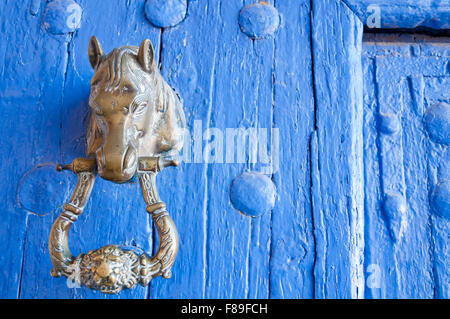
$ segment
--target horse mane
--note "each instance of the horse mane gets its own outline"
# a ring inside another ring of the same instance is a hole
[[[125,47],[115,48],[104,60],[108,62],[109,72],[109,77],[108,82],[105,88],[107,90],[112,90],[117,89],[120,85],[121,81],[124,71],[122,66],[125,55],[131,55],[137,58],[138,51],[138,47],[127,46],[123,46]]]

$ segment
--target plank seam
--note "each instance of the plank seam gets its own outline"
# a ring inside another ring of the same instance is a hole
[[[22,257],[20,274],[18,290],[17,296],[17,300],[21,298],[22,287],[23,273],[24,268],[26,251],[26,247],[28,232],[28,226],[29,214],[27,214],[26,217],[25,226],[26,224],[24,238],[22,248]]]
[[[313,173],[314,165],[318,165],[318,163],[313,163],[312,145],[313,141],[317,143],[317,132],[315,129],[311,135],[310,134],[310,139],[308,147],[310,172],[309,176],[310,180],[310,186],[309,193],[311,204],[311,222],[312,226],[313,248],[314,254],[313,263],[311,271],[312,281],[312,295],[313,299],[316,299],[316,282],[315,273],[317,258],[317,248],[316,227],[316,222],[314,218],[314,213],[315,209],[314,200],[313,177]]]
[[[315,300],[316,298],[316,289],[315,291],[316,283],[315,272],[317,257],[317,239],[315,235],[316,227],[314,217],[313,192],[313,173],[312,150],[312,141],[314,133],[316,137],[316,142],[318,137],[317,134],[318,127],[317,126],[317,91],[315,75],[315,65],[313,37],[313,1],[315,0],[310,0],[310,7],[309,18],[310,30],[309,34],[310,38],[311,73],[311,81],[313,89],[313,102],[314,106],[313,125],[313,131],[310,137],[310,141],[308,145],[309,159],[310,163],[310,190],[309,190],[311,205],[311,216],[312,232],[314,252],[314,256],[312,269],[311,273],[312,277],[312,295]]]

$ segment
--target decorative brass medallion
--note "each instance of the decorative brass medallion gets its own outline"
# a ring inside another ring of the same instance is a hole
[[[71,200],[64,206],[64,210],[53,224],[49,238],[49,247],[50,257],[53,264],[52,275],[69,277],[78,284],[107,293],[118,293],[124,288],[130,288],[138,284],[146,285],[154,278],[161,275],[165,278],[171,278],[171,268],[177,255],[178,245],[178,234],[175,226],[166,209],[165,203],[160,200],[156,186],[156,174],[166,166],[178,166],[175,158],[181,149],[184,141],[185,119],[181,101],[175,92],[162,77],[155,63],[153,46],[149,40],[144,40],[139,48],[132,46],[120,47],[105,55],[97,39],[94,35],[89,42],[89,58],[95,73],[91,81],[90,105],[92,113],[87,135],[87,158],[77,158],[70,165],[60,166],[60,169],[68,169],[77,174],[78,178]],[[129,182],[137,173],[148,211],[156,225],[159,237],[159,248],[152,258],[145,254],[138,256],[132,251],[122,249],[115,245],[109,245],[75,257],[69,252],[68,235],[71,226],[83,212],[90,195],[97,173],[103,178],[118,183]]]

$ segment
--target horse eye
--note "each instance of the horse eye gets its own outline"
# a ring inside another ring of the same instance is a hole
[[[103,116],[103,113],[101,109],[96,105],[92,105],[91,107],[94,113],[98,116]]]
[[[89,103],[91,107],[95,114],[101,116],[103,115],[102,109],[101,108],[91,95],[89,99]]]
[[[103,113],[101,109],[97,106],[96,106],[92,109],[94,109],[95,114],[99,116],[103,116]]]
[[[95,79],[95,81],[91,81],[91,87],[95,87],[100,83],[101,79],[100,78],[96,78],[98,79]]]
[[[133,86],[125,85],[122,89],[123,92],[129,92],[131,93],[136,91],[136,90]]]
[[[137,116],[141,115],[145,112],[147,105],[147,103],[145,102],[140,104],[135,108],[134,113],[134,115]]]

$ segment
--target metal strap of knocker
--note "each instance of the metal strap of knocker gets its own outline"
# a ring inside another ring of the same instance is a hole
[[[72,170],[78,177],[77,184],[70,200],[54,223],[49,238],[49,250],[53,268],[51,272],[53,276],[65,276],[73,280],[78,284],[107,293],[118,293],[124,288],[131,288],[138,284],[146,285],[154,278],[161,275],[165,278],[171,278],[171,268],[178,252],[178,234],[174,224],[166,209],[166,204],[160,200],[156,186],[156,175],[166,166],[178,166],[175,157],[182,148],[184,138],[185,120],[181,101],[173,89],[165,82],[155,64],[153,46],[149,40],[144,40],[139,48],[131,46],[120,47],[105,55],[97,38],[93,36],[89,44],[89,56],[90,62],[95,71],[91,84],[90,105],[92,113],[87,135],[87,158],[77,158],[70,164],[58,168]],[[83,212],[91,193],[97,173],[103,178],[118,183],[128,182],[137,174],[146,204],[158,231],[159,245],[157,252],[152,258],[145,254],[139,256],[133,251],[123,249],[115,245],[108,245],[96,250],[74,257],[69,250],[68,235],[71,226]]]

